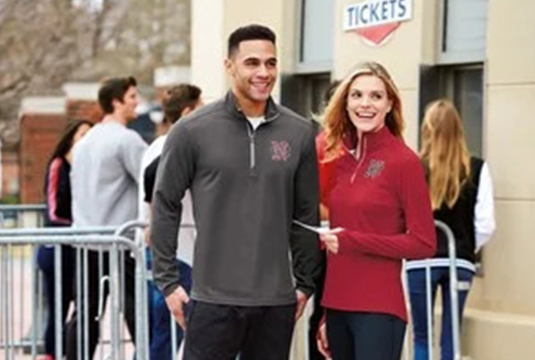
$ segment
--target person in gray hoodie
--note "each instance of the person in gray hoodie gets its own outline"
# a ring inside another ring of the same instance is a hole
[[[165,295],[167,304],[176,321],[186,330],[184,360],[233,359],[240,353],[240,359],[288,359],[295,321],[301,315],[308,299],[315,291],[315,281],[323,266],[316,234],[296,225],[294,221],[316,226],[319,222],[319,192],[314,129],[308,121],[272,100],[271,93],[277,77],[276,37],[269,28],[259,25],[250,25],[236,29],[229,37],[225,67],[233,85],[224,98],[198,110],[173,126],[164,145],[154,191],[152,229],[153,275],[158,286]],[[182,211],[181,200],[187,189],[191,190],[197,233],[194,253],[193,286],[190,299],[180,284],[175,261],[177,238]],[[189,308],[188,320],[184,318],[185,303]]]

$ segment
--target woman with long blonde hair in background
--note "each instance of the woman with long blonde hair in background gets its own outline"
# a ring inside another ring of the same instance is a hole
[[[459,317],[462,318],[464,307],[475,271],[476,254],[490,238],[495,228],[492,184],[488,166],[482,159],[470,155],[466,143],[461,119],[455,107],[450,101],[442,99],[431,103],[426,109],[421,130],[421,158],[426,169],[430,196],[435,218],[447,224],[452,230],[456,240],[457,274],[459,281]],[[452,339],[452,330],[449,265],[446,235],[440,229],[437,233],[438,243],[438,251],[434,258],[429,260],[410,261],[407,265],[411,306],[414,330],[414,360],[425,360],[429,358],[428,349],[425,270],[427,264],[431,265],[431,283],[433,304],[437,288],[441,287],[443,310],[441,338],[441,360],[453,360]]]
[[[391,77],[383,66],[374,61],[361,64],[339,85],[326,110],[324,119],[325,131],[323,149],[319,149],[323,162],[332,162],[331,166],[321,166],[319,171],[329,171],[328,181],[322,181],[322,201],[329,210],[331,232],[320,236],[328,251],[326,277],[322,305],[326,310],[326,323],[320,327],[318,343],[323,354],[337,360],[399,360],[406,328],[406,309],[401,280],[402,258],[425,258],[435,255],[436,242],[432,214],[422,165],[417,155],[405,145],[402,138],[403,122],[400,95]]]

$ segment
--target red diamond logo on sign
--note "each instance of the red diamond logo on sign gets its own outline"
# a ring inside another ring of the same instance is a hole
[[[378,25],[365,28],[354,30],[358,35],[375,45],[380,45],[402,24],[399,22],[397,23],[388,24],[382,25]]]
[[[367,43],[373,46],[378,46],[386,42],[392,35],[395,30],[400,26],[402,22],[412,19],[412,0],[364,0],[356,4],[346,6],[344,10],[344,30],[347,32],[355,32]]]

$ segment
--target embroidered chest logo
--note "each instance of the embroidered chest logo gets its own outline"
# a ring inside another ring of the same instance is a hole
[[[365,178],[375,178],[380,175],[380,173],[384,170],[385,164],[386,163],[382,160],[378,160],[372,159],[369,163],[368,167],[364,175]]]
[[[271,141],[271,157],[273,161],[287,161],[291,154],[291,149],[289,143],[286,141]]]

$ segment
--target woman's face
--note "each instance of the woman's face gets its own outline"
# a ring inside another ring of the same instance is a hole
[[[392,110],[392,102],[388,95],[385,84],[378,76],[365,74],[357,76],[349,86],[346,109],[352,123],[356,128],[359,134],[370,132],[375,132],[381,129],[385,124],[386,115]]]
[[[84,123],[85,124],[80,125],[77,130],[73,137],[72,147],[73,146],[78,142],[87,132],[90,128],[90,126],[89,125]]]

